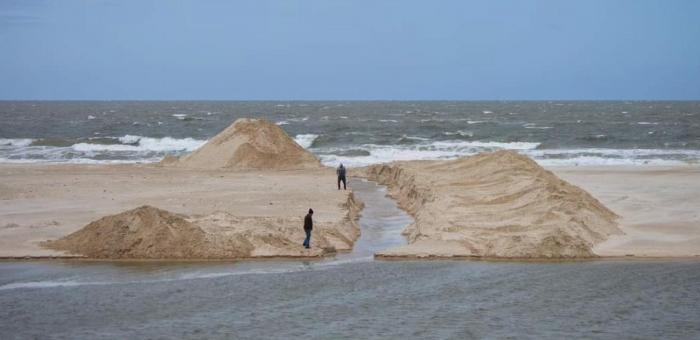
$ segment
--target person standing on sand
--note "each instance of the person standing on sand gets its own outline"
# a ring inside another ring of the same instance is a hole
[[[338,190],[340,190],[340,184],[342,180],[343,185],[343,189],[346,190],[346,169],[343,165],[342,162],[338,168],[337,167],[338,185]]]
[[[311,234],[313,227],[313,219],[312,221],[313,210],[309,208],[308,214],[305,216],[304,221],[304,229],[306,236],[303,245],[306,249],[310,249],[310,242]]]

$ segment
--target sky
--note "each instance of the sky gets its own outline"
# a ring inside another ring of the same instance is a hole
[[[169,1],[26,1],[0,0],[0,99],[7,100],[616,100],[700,100],[700,1],[665,0],[661,1],[629,0],[542,1],[508,0],[487,1],[339,0]]]

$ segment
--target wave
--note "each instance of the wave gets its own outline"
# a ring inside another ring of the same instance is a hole
[[[0,146],[19,146],[19,147],[31,145],[34,141],[34,139],[27,138],[9,139],[4,138],[0,138]]]
[[[677,165],[700,163],[700,150],[674,149],[614,149],[592,148],[556,149],[539,149],[540,143],[520,142],[505,143],[501,142],[455,141],[439,141],[430,143],[407,145],[380,145],[368,144],[360,146],[353,146],[354,154],[349,154],[337,149],[327,149],[319,151],[319,156],[325,165],[334,166],[341,162],[349,166],[358,167],[394,161],[417,160],[444,160],[473,155],[478,153],[505,149],[514,150],[530,157],[542,165],[558,166],[563,165],[573,166],[584,165]],[[365,151],[364,154],[357,151]]]
[[[522,125],[522,126],[527,129],[550,129],[554,127],[546,126],[537,126],[536,124],[532,123],[526,123]]]
[[[116,139],[122,144],[106,144],[78,143],[71,146],[74,150],[86,152],[101,151],[153,151],[157,152],[172,151],[194,151],[206,142],[206,140],[198,140],[191,138],[178,139],[170,137],[158,138],[145,137],[139,136],[127,135]]]
[[[85,142],[73,143],[62,140],[55,141],[51,140],[21,139],[0,139],[0,161],[10,163],[77,163],[81,164],[157,162],[167,154],[179,155],[194,151],[207,141],[190,138],[180,138],[167,137],[159,138],[130,135],[120,137],[110,137],[88,138]]]
[[[528,142],[474,141],[471,131],[459,130],[455,132],[445,132],[434,137],[449,136],[455,140],[437,141],[423,137],[403,135],[399,140],[390,139],[369,144],[344,144],[334,140],[329,135],[297,134],[294,139],[299,145],[316,153],[324,164],[335,167],[340,162],[353,167],[403,160],[426,160],[449,159],[504,149],[515,150],[532,158],[544,165],[671,165],[700,163],[700,150],[674,148],[658,149],[573,148],[557,148],[560,146]],[[0,162],[11,163],[66,163],[89,164],[141,163],[159,162],[167,153],[178,156],[194,151],[207,141],[193,138],[149,137],[134,135],[125,135],[120,137],[94,137],[69,140],[34,139],[28,138],[0,138]],[[609,141],[610,137],[603,134],[585,137],[590,140]],[[348,132],[344,135],[364,135],[364,132]],[[686,145],[675,145],[682,148]]]
[[[443,135],[450,136],[457,135],[462,137],[466,137],[470,138],[474,136],[474,133],[471,131],[459,130],[456,132],[443,132]]]
[[[435,141],[416,144],[402,145],[389,145],[367,144],[353,147],[353,149],[366,151],[370,155],[358,156],[350,156],[344,155],[337,149],[319,149],[320,158],[325,165],[336,166],[340,163],[355,167],[394,161],[450,159],[490,151],[495,151],[504,149],[525,151],[524,150],[535,150],[541,143],[523,142],[494,142],[472,141]]]
[[[314,142],[319,136],[315,134],[299,134],[294,138],[295,142],[301,146],[306,149],[310,148],[313,144]]]

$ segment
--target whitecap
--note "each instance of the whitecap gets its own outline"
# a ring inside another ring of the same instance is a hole
[[[294,138],[296,143],[303,147],[303,148],[308,149],[318,137],[318,135],[314,134],[299,134]]]
[[[461,130],[459,130],[455,132],[443,132],[443,134],[449,136],[453,135],[457,135],[465,137],[473,137],[473,132],[469,131]]]
[[[4,138],[0,138],[0,146],[11,146],[20,147],[27,146],[31,145],[34,141],[34,139],[26,138],[8,139]]]
[[[464,141],[427,141],[423,143],[407,145],[385,145],[367,144],[359,146],[353,146],[353,149],[368,151],[369,155],[365,156],[341,156],[334,154],[335,149],[326,149],[319,155],[323,164],[331,166],[340,162],[353,167],[363,166],[394,161],[452,159],[463,156],[472,155],[480,152],[501,150],[506,149],[523,151],[536,149],[540,144],[529,142],[516,142]]]
[[[180,139],[169,137],[157,138],[128,135],[117,138],[123,144],[106,144],[78,143],[71,146],[72,150],[84,152],[97,152],[102,151],[125,152],[154,151],[154,152],[175,151],[194,151],[206,142],[205,140],[198,140],[190,137]]]

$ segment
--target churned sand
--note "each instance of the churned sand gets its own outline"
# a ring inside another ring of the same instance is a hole
[[[389,186],[392,195],[416,220],[404,230],[409,245],[380,252],[378,256],[425,257],[431,256],[446,257],[462,256],[524,258],[593,257],[592,247],[611,236],[622,233],[617,224],[618,216],[585,191],[560,179],[527,157],[512,151],[498,151],[450,161],[410,161],[371,166],[365,171],[369,178]]]

